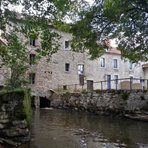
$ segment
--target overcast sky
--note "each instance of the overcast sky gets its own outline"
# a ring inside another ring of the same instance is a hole
[[[90,6],[92,4],[94,0],[84,0],[90,3]]]

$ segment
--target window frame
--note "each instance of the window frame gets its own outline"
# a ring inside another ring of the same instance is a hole
[[[105,67],[105,59],[106,58],[102,57],[100,59],[100,67],[103,67],[101,68]]]
[[[65,40],[64,48],[67,49],[69,49],[70,43],[70,41],[69,40]]]
[[[118,69],[119,68],[118,63],[118,59],[114,58],[113,61],[113,67],[114,69]],[[115,61],[116,61],[116,62],[115,63]]]
[[[34,46],[35,48],[36,44],[36,40],[32,38],[30,38],[30,46]]]
[[[133,63],[129,61],[129,70],[133,70]]]
[[[84,75],[84,64],[78,64],[77,66],[78,74],[80,75]],[[80,66],[82,67],[79,67]]]
[[[34,83],[35,85],[36,74],[34,73],[29,73],[29,84],[33,85]]]
[[[69,72],[70,70],[70,63],[65,63],[65,72]]]
[[[115,75],[114,74],[115,84],[119,84],[118,79],[119,79],[119,75]]]
[[[36,56],[35,54],[30,54],[29,57],[29,63],[30,65],[34,65],[35,64],[35,60]]]

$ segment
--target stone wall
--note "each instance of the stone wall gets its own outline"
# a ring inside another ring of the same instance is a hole
[[[23,90],[15,90],[17,91],[4,92],[0,92],[0,144],[7,144],[12,146],[16,146],[20,144],[28,142],[30,139],[30,133],[28,127],[28,123],[30,116],[31,112],[30,108],[30,104],[28,92]]]
[[[51,101],[51,106],[58,108],[71,109],[88,111],[93,112],[97,114],[113,114],[124,115],[127,113],[134,113],[138,111],[148,111],[148,92],[132,91],[133,92],[127,91],[123,91],[119,90],[121,91],[114,91],[110,92],[106,91],[102,92],[98,92],[88,93],[90,92],[82,93],[66,93],[59,95],[53,94]]]

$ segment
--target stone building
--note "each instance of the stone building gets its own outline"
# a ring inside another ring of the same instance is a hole
[[[110,47],[106,51],[101,57],[91,61],[88,54],[84,52],[75,52],[71,51],[70,42],[72,36],[69,33],[59,32],[61,39],[59,40],[60,46],[59,51],[51,56],[49,61],[48,57],[43,58],[36,64],[31,64],[29,72],[30,82],[29,86],[33,91],[33,96],[48,96],[49,90],[72,89],[86,89],[89,84],[93,83],[94,89],[101,89],[101,86],[104,89],[120,89],[120,82],[114,81],[109,83],[107,82],[102,82],[102,86],[101,85],[100,81],[104,81],[114,79],[131,78],[144,79],[144,72],[142,67],[142,63],[133,63],[126,59],[122,58],[120,51],[115,48]],[[40,43],[38,41],[34,41],[33,40],[34,44],[28,45],[28,49],[35,51],[36,46]],[[30,53],[30,63],[35,57],[35,53]],[[136,83],[140,83],[140,79],[134,82]]]
[[[128,78],[135,78],[142,79],[146,78],[146,74],[143,72],[147,71],[142,66],[141,62],[137,63],[139,64],[130,62],[128,59],[122,58],[120,51],[115,48],[110,47],[106,49],[106,52],[100,57],[94,60],[90,60],[89,55],[85,52],[75,52],[71,51],[70,42],[72,35],[68,33],[62,32],[57,31],[61,37],[58,41],[60,45],[58,52],[52,55],[51,57],[47,56],[42,58],[35,64],[34,63],[36,56],[36,50],[40,45],[40,40],[27,39],[21,35],[21,40],[28,43],[26,46],[28,50],[30,62],[29,61],[30,67],[27,73],[29,77],[29,86],[32,90],[32,96],[48,97],[50,94],[50,90],[70,89],[75,90],[87,89],[88,86],[92,87],[93,83],[93,89],[120,89],[122,80],[115,81],[117,79]],[[0,80],[2,85],[4,84],[4,78],[2,73]],[[138,79],[135,83],[141,83]],[[111,80],[113,79],[114,81],[105,81],[107,80]],[[104,81],[106,82],[99,82]]]

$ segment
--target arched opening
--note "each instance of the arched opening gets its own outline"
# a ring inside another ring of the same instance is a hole
[[[50,100],[49,100],[45,97],[40,97],[40,108],[43,108],[50,107]]]

